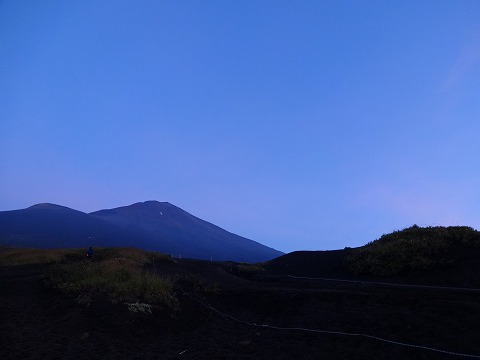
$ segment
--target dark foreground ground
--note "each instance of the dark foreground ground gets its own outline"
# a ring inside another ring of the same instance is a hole
[[[433,288],[414,288],[351,282],[291,278],[284,274],[264,272],[260,276],[236,275],[232,265],[183,260],[175,264],[157,265],[157,273],[180,274],[176,294],[178,302],[176,311],[154,308],[152,315],[131,312],[123,305],[113,305],[106,301],[99,300],[87,307],[79,305],[73,299],[44,286],[42,276],[47,266],[0,267],[0,359],[390,359],[470,359],[465,355],[480,355],[480,292]],[[460,354],[449,354],[427,349],[421,346]],[[399,342],[421,347],[402,346]]]

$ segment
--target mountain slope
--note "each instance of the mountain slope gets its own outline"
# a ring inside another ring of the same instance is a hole
[[[26,209],[0,212],[0,245],[20,247],[55,248],[74,248],[91,246],[100,247],[133,247],[191,258],[221,261],[226,260],[246,262],[257,262],[269,260],[283,254],[282,253],[253,241],[228,232],[212,224],[202,220],[171,204],[151,201],[113,209],[102,210],[88,214],[62,206],[51,204],[38,204]]]
[[[38,204],[25,209],[0,212],[0,243],[7,246],[52,248],[65,247],[85,247],[93,243],[97,246],[124,246],[131,245],[131,241],[135,235],[124,231],[117,226],[79,211],[53,204]]]
[[[215,225],[200,219],[177,207],[167,202],[148,201],[141,203],[137,203],[127,206],[94,212],[89,215],[110,222],[127,230],[142,233],[144,238],[148,239],[153,249],[178,256],[201,259],[226,260],[253,262],[266,261],[281,255],[282,253],[253,241],[231,233]]]

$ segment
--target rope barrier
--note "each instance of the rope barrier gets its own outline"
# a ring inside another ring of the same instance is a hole
[[[200,304],[204,307],[218,314],[223,317],[248,326],[260,328],[265,328],[283,331],[299,331],[333,335],[350,336],[362,337],[400,346],[436,352],[456,356],[480,359],[480,355],[476,355],[454,352],[435,348],[421,345],[418,345],[391,340],[372,335],[361,333],[351,333],[339,331],[312,329],[297,327],[281,327],[264,324],[259,324],[239,319],[231,315],[224,313],[205,302],[194,297],[189,293],[182,289],[179,285],[174,285],[183,292],[183,295]]]
[[[310,280],[317,280],[326,281],[339,282],[354,283],[364,285],[377,285],[397,287],[412,288],[423,288],[427,289],[448,290],[467,292],[480,292],[480,289],[472,288],[450,287],[441,286],[425,285],[403,284],[398,283],[376,282],[372,281],[352,280],[326,278],[302,277],[298,276],[287,275],[288,278]]]

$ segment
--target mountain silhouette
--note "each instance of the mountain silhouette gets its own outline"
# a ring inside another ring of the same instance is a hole
[[[158,251],[178,257],[223,261],[258,262],[272,259],[283,254],[280,252],[253,241],[231,233],[196,217],[170,203],[153,201],[148,201],[118,208],[101,210],[89,214],[62,206],[48,203],[38,204],[25,209],[0,212],[0,245],[19,247],[56,248],[74,248],[91,246],[102,247],[135,247],[147,250]]]
[[[121,227],[127,231],[134,231],[142,235],[143,239],[149,239],[149,243],[157,244],[156,250],[177,256],[201,259],[226,260],[253,262],[265,261],[282,255],[282,253],[253,241],[229,232],[206,221],[202,220],[167,202],[147,201],[122,207],[94,212],[89,214],[99,219],[104,220]]]
[[[131,240],[135,234],[126,232],[117,226],[79,211],[55,204],[44,203],[35,205],[25,209],[0,212],[0,244],[7,246],[24,247],[53,248],[84,247],[92,243],[98,246],[131,246]]]

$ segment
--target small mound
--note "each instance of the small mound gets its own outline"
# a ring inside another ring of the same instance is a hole
[[[40,203],[31,206],[27,208],[30,209],[47,209],[62,210],[66,210],[64,209],[70,210],[72,210],[67,207],[50,203]]]
[[[345,275],[342,265],[347,250],[333,250],[331,251],[297,251],[281,256],[266,263],[265,268],[272,273],[280,275],[309,276],[307,277],[330,276],[338,276]]]

